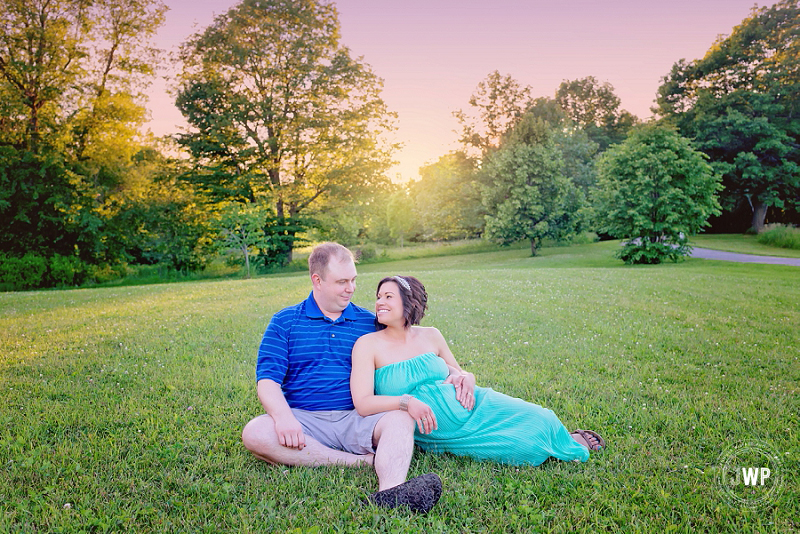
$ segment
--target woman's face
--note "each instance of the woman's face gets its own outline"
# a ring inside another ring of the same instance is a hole
[[[396,282],[388,281],[381,285],[378,290],[376,300],[375,311],[378,322],[382,324],[388,324],[399,321],[400,323],[404,323],[403,308],[403,302],[399,287]]]

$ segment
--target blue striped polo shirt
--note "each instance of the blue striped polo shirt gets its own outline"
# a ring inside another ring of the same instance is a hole
[[[314,299],[313,291],[306,300],[296,305],[285,308],[272,317],[260,344],[256,368],[256,380],[269,379],[281,385],[285,398],[291,408],[316,411],[325,410],[354,410],[350,390],[351,352],[355,341],[364,334],[375,331],[374,314],[368,310],[350,303],[336,320],[332,320],[323,314]]]

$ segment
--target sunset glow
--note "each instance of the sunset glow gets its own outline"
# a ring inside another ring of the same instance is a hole
[[[677,60],[701,58],[720,34],[727,34],[748,15],[755,3],[751,0],[676,0],[670,3],[651,0],[570,0],[566,2],[502,0],[491,2],[467,0],[337,0],[343,43],[364,59],[385,82],[384,100],[399,117],[395,141],[405,146],[395,157],[400,163],[390,171],[391,178],[416,179],[419,167],[458,147],[457,123],[451,112],[468,106],[468,100],[478,83],[495,69],[531,86],[534,97],[553,96],[561,81],[593,76],[614,86],[624,108],[641,118],[647,118],[661,80]],[[157,45],[172,51],[190,34],[202,29],[237,2],[233,0],[165,0],[170,9],[166,24],[159,33]],[[157,136],[176,132],[184,122],[161,80],[150,89],[152,120],[148,125]]]

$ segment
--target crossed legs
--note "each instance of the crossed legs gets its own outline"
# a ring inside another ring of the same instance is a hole
[[[326,447],[306,434],[306,446],[301,450],[285,447],[280,444],[274,429],[274,423],[271,417],[265,414],[251,420],[243,429],[242,440],[246,448],[258,458],[272,464],[313,467],[327,465],[341,465],[349,467],[356,467],[370,465],[374,466],[379,482],[379,489],[382,490],[396,486],[404,482],[409,468],[413,449],[414,422],[406,412],[393,411],[380,418],[373,432],[373,444],[376,450],[375,454],[358,455]]]

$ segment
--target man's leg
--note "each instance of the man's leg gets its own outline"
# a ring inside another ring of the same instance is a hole
[[[369,501],[380,507],[392,509],[402,505],[415,512],[426,513],[438,502],[442,492],[441,479],[433,472],[405,481],[413,451],[414,422],[406,412],[394,411],[386,414],[380,419],[373,432],[373,441],[376,449],[374,464],[379,480],[380,491],[369,495]]]
[[[373,464],[373,455],[357,455],[329,448],[321,444],[310,436],[305,435],[306,445],[302,450],[285,447],[280,444],[274,429],[274,423],[271,417],[265,414],[252,419],[244,428],[242,434],[242,440],[246,448],[258,458],[270,463],[292,466],[306,466],[310,467],[335,464],[352,467],[364,466]]]
[[[379,491],[393,487],[405,482],[413,452],[414,440],[414,421],[406,412],[398,411],[391,411],[382,416],[376,425],[373,434],[373,444],[375,448],[374,466],[379,482]]]

